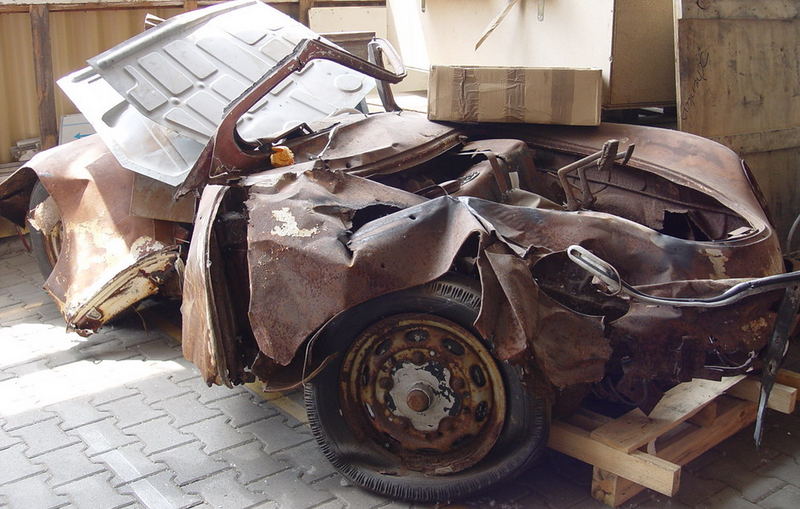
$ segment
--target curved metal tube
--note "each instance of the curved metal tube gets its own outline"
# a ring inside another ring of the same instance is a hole
[[[712,308],[726,306],[737,302],[749,296],[775,290],[788,288],[800,284],[800,271],[763,277],[742,282],[735,285],[717,296],[706,298],[677,298],[659,297],[643,293],[621,279],[617,270],[610,264],[581,246],[573,245],[566,250],[570,259],[579,266],[599,279],[607,286],[612,294],[624,293],[633,299],[647,303],[677,307],[691,307]]]

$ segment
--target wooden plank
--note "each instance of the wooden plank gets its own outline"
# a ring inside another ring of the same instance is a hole
[[[724,396],[717,399],[720,406],[719,416],[711,425],[698,427],[681,437],[673,437],[672,442],[662,444],[658,452],[659,457],[682,466],[688,463],[732,435],[754,422],[757,408],[754,403]]]
[[[593,498],[611,507],[617,507],[642,491],[646,488],[617,475],[594,466],[592,479],[591,492]]]
[[[551,427],[548,447],[591,464],[609,472],[631,479],[636,483],[668,496],[673,496],[679,489],[680,467],[670,462],[639,451],[628,454],[592,439],[589,432],[562,422],[554,422]]]
[[[722,396],[718,400],[721,408],[719,417],[709,426],[697,427],[674,438],[672,443],[663,445],[658,452],[658,457],[682,466],[688,463],[710,449],[752,423],[755,418],[756,406],[748,402]],[[642,491],[645,487],[621,476],[595,467],[593,474],[592,489],[592,497],[613,507],[620,505]]]
[[[800,389],[800,373],[792,371],[785,369],[780,369],[777,374],[776,378],[776,382],[787,386],[796,388]]]
[[[699,379],[680,384],[668,391],[648,416],[636,409],[613,421],[594,430],[590,435],[596,440],[624,452],[631,452],[647,444],[691,417],[721,394],[742,380],[744,375],[726,378],[719,382]]]
[[[42,150],[57,146],[58,132],[56,119],[55,98],[55,83],[53,78],[52,51],[50,36],[49,13],[47,5],[36,5],[30,7],[30,20],[31,24],[35,80],[36,86],[39,128]]]
[[[792,19],[800,16],[800,4],[795,0],[769,0],[765,1],[741,0],[676,0],[676,13],[680,19],[729,19],[734,18],[757,19]]]
[[[797,126],[788,128],[765,131],[710,137],[714,140],[727,146],[741,155],[753,153],[772,151],[796,147],[800,144],[800,126]]]
[[[794,412],[796,405],[798,389],[794,387],[787,386],[779,383],[775,383],[771,391],[767,407],[786,414],[790,414]],[[750,402],[757,403],[760,398],[761,383],[759,379],[755,378],[748,378],[726,392],[730,395]]]
[[[717,418],[719,414],[719,406],[715,400],[706,406],[699,412],[687,421],[699,426],[707,426],[713,423]]]

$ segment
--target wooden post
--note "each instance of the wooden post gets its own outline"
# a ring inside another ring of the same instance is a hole
[[[55,86],[53,77],[52,54],[49,26],[49,10],[46,4],[30,5],[30,18],[32,33],[32,41],[39,124],[42,150],[53,147],[57,144],[58,135],[55,104]]]
[[[315,0],[299,0],[298,20],[305,25],[309,27],[309,11],[313,6]]]
[[[198,4],[197,0],[185,0],[183,3],[183,11],[186,12],[197,9],[198,8]]]

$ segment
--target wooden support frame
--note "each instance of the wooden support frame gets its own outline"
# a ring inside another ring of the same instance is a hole
[[[647,488],[672,497],[679,489],[681,467],[755,421],[760,382],[756,378],[739,376],[719,381],[696,380],[679,385],[669,391],[649,416],[637,410],[614,419],[583,409],[563,421],[553,422],[548,447],[593,465],[592,497],[614,508]],[[800,381],[800,374],[781,369],[767,407],[786,413],[794,412]]]
[[[47,5],[32,5],[29,11],[31,25],[35,81],[37,96],[38,119],[42,150],[57,146],[58,132],[56,118],[55,93],[55,84],[53,76],[52,53],[49,25],[49,10]]]

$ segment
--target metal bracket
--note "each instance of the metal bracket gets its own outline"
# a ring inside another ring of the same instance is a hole
[[[795,318],[800,308],[800,283],[786,289],[780,305],[772,335],[764,359],[764,366],[762,374],[760,397],[758,405],[754,434],[754,438],[757,448],[761,445],[763,437],[763,424],[768,400],[779,368],[787,352],[789,336]]]

